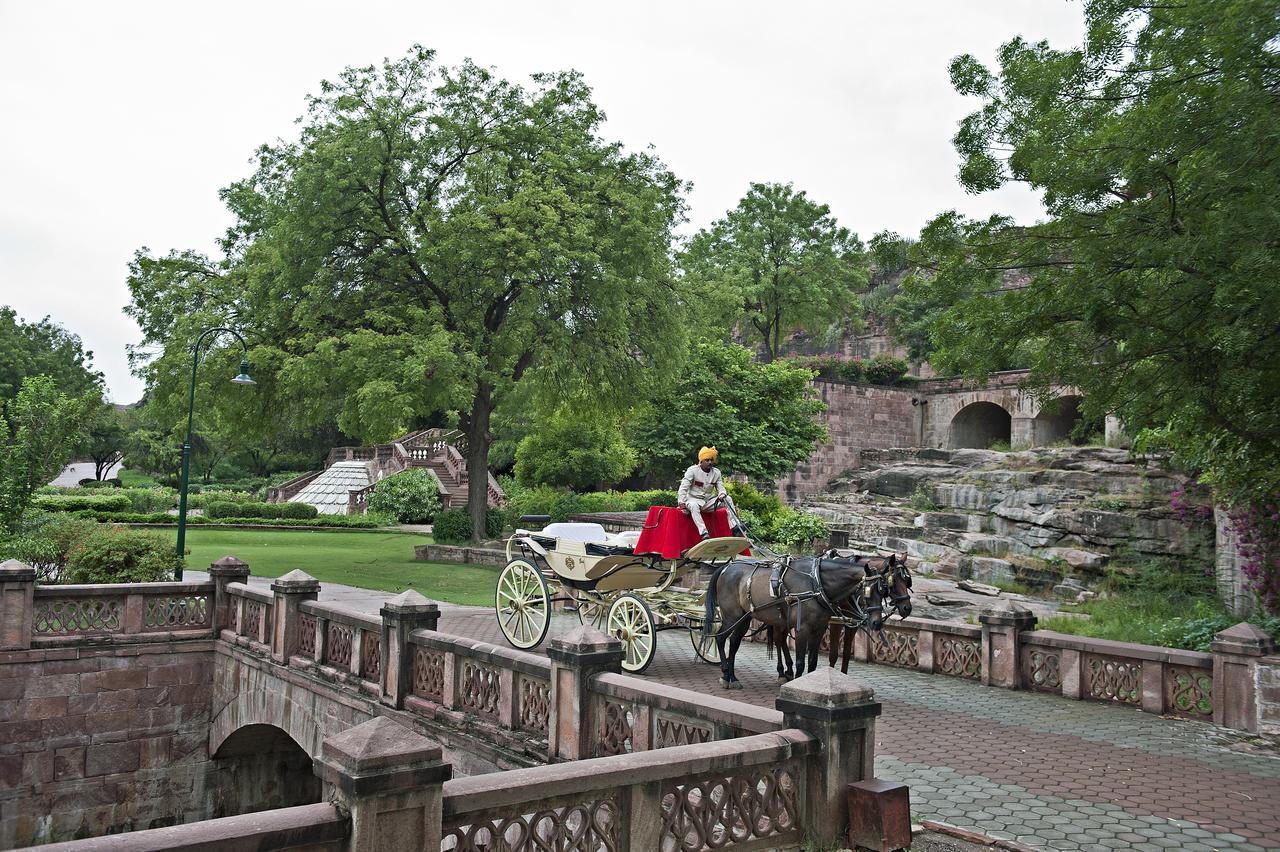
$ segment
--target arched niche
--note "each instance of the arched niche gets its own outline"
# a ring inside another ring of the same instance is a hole
[[[992,402],[981,401],[970,404],[961,409],[952,419],[949,429],[949,445],[951,449],[971,448],[986,449],[998,442],[1010,443],[1011,438],[1012,416],[1006,409]]]
[[[270,724],[250,724],[237,729],[221,743],[211,762],[212,772],[206,790],[209,819],[321,802],[322,782],[313,773],[311,755],[282,729]]]

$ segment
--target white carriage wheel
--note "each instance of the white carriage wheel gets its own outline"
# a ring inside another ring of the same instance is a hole
[[[549,628],[550,616],[550,594],[547,584],[540,571],[528,561],[519,558],[511,561],[501,571],[497,581],[495,596],[495,609],[500,629],[508,642],[515,647],[522,649],[533,648],[543,641]]]
[[[690,636],[693,647],[698,657],[710,664],[717,665],[721,664],[721,659],[718,646],[714,635],[723,627],[718,612],[713,622],[710,635],[703,636],[702,629],[690,630]]]
[[[589,625],[599,630],[603,630],[607,609],[606,605],[589,599],[585,595],[579,594],[576,598],[577,612],[580,622],[585,625]]]
[[[606,624],[608,634],[622,641],[624,648],[623,669],[634,674],[642,673],[651,663],[655,654],[657,633],[653,615],[647,603],[637,595],[628,593],[617,598],[609,608]]]

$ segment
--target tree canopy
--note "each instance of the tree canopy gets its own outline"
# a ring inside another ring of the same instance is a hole
[[[24,378],[46,374],[53,379],[59,390],[71,396],[79,396],[91,391],[102,394],[103,374],[92,369],[92,353],[84,349],[80,338],[46,317],[38,322],[23,322],[10,307],[0,306],[0,403],[16,398]]]
[[[49,375],[25,377],[14,398],[0,405],[0,535],[14,534],[36,490],[58,475],[73,455],[84,428],[92,417],[99,400],[95,389],[79,397],[72,397],[63,392]]]
[[[142,251],[133,266],[131,311],[144,331],[146,346],[163,350],[145,370],[162,392],[173,393],[185,345],[209,322],[237,324],[249,340],[265,406],[289,406],[302,424],[317,425],[336,414],[341,431],[368,443],[388,440],[433,413],[455,420],[467,436],[471,513],[482,530],[491,414],[496,404],[522,381],[565,394],[589,394],[595,406],[624,404],[639,384],[673,371],[686,347],[683,302],[673,280],[669,250],[672,228],[683,217],[682,185],[653,154],[628,152],[598,136],[602,116],[577,73],[537,74],[529,87],[512,84],[469,62],[452,69],[436,65],[433,52],[416,47],[403,59],[345,71],[310,98],[299,141],[262,147],[255,173],[222,192],[237,221],[224,240],[225,259],[216,263],[185,251],[160,258]]]
[[[1086,1],[1087,37],[1082,47],[1060,50],[1016,38],[1001,47],[996,73],[966,55],[951,63],[955,89],[983,102],[962,124],[954,142],[963,159],[961,182],[974,193],[1019,181],[1041,191],[1049,219],[1026,227],[999,216],[978,222],[947,213],[926,226],[916,255],[927,271],[906,284],[905,293],[926,316],[934,366],[978,378],[1007,365],[1030,366],[1035,385],[1066,384],[1082,389],[1086,414],[1115,413],[1144,439],[1171,447],[1228,497],[1275,492],[1280,479],[1280,245],[1280,56],[1275,49],[1280,19],[1271,0],[1155,5],[1109,0]]]
[[[863,247],[856,236],[837,224],[827,205],[816,203],[788,184],[754,183],[738,205],[722,219],[695,235],[680,259],[687,284],[714,305],[725,326],[737,325],[745,340],[762,344],[767,362],[776,359],[787,336],[801,329],[818,337],[856,313],[857,295],[867,282]]]
[[[796,464],[811,457],[816,442],[828,436],[816,417],[825,407],[811,387],[813,372],[781,361],[762,364],[753,360],[750,351],[735,344],[699,343],[678,381],[658,392],[640,412],[632,427],[630,439],[647,473],[674,482],[695,459],[699,447],[715,445],[720,452],[720,467],[732,474],[740,474],[758,482],[773,482],[791,472]]]

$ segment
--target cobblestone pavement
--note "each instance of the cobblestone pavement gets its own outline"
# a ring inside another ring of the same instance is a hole
[[[969,681],[882,666],[854,663],[849,673],[871,685],[884,708],[877,726],[877,776],[910,784],[914,820],[930,818],[1038,848],[1074,850],[1239,850],[1280,849],[1280,755],[1264,750],[1252,750],[1240,737],[1204,723],[1167,719],[1114,705],[1068,700],[1046,694],[986,688]],[[720,693],[717,668],[697,660],[685,630],[661,632],[657,658],[644,677],[704,693]],[[771,708],[777,693],[774,666],[760,646],[745,645],[738,658],[738,673],[746,688],[726,696]],[[498,644],[504,644],[491,609],[442,605],[441,631]],[[321,596],[352,607],[375,610],[388,595],[326,585]],[[549,636],[560,635],[579,623],[573,614],[557,613]]]

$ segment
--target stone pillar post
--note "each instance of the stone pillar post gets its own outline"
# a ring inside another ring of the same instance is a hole
[[[820,753],[807,759],[807,773],[801,819],[804,830],[822,848],[843,848],[848,839],[849,821],[847,785],[874,777],[875,719],[881,712],[881,704],[875,701],[873,690],[858,680],[826,666],[788,683],[782,687],[774,705],[784,714],[784,727],[802,729],[813,735],[823,747]]]
[[[1010,446],[1015,450],[1028,448],[1036,445],[1035,420],[1031,417],[1016,417],[1011,417],[1011,427]]]
[[[296,569],[276,579],[271,585],[274,597],[273,635],[270,640],[272,659],[287,666],[290,658],[299,648],[300,607],[302,601],[317,600],[320,584],[316,579],[302,571]]]
[[[234,556],[226,556],[210,564],[209,573],[215,584],[214,607],[214,637],[218,636],[221,630],[230,628],[234,620],[233,600],[226,592],[226,586],[233,582],[247,583],[250,572],[249,566]]]
[[[439,745],[384,717],[378,717],[323,741],[322,755],[314,760],[314,771],[325,782],[325,797],[350,813],[351,829],[346,848],[352,852],[413,852],[440,848],[442,829],[442,784],[452,776],[452,765],[442,761]]]
[[[0,564],[0,650],[21,650],[30,648],[33,629],[34,595],[36,572],[34,568],[16,560],[8,560]]]
[[[1021,631],[1035,629],[1036,619],[1029,609],[1009,600],[998,600],[990,607],[983,610],[979,616],[982,633],[981,642],[981,681],[983,685],[1017,689],[1021,687],[1019,635]]]
[[[592,676],[601,672],[620,672],[624,653],[621,641],[584,624],[564,636],[551,641],[548,652],[551,663],[549,710],[549,757],[552,761],[575,760],[591,757],[592,728],[590,682]]]
[[[382,621],[381,702],[397,709],[403,709],[405,696],[412,691],[414,672],[414,652],[408,641],[409,634],[416,629],[436,630],[440,613],[438,604],[429,600],[413,589],[409,589],[384,604],[380,611]]]
[[[1212,693],[1214,724],[1235,729],[1256,733],[1258,729],[1257,694],[1256,672],[1259,659],[1275,652],[1275,643],[1271,636],[1252,624],[1243,622],[1217,634],[1212,644],[1214,681]]]
[[[1243,569],[1244,560],[1239,553],[1239,540],[1229,513],[1224,508],[1214,506],[1215,535],[1215,581],[1219,597],[1233,615],[1244,618],[1250,615],[1257,606],[1257,598]]]

